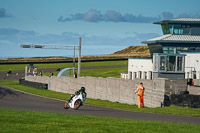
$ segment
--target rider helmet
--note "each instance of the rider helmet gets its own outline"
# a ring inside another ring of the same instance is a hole
[[[85,87],[81,87],[81,91],[84,92],[85,92]]]

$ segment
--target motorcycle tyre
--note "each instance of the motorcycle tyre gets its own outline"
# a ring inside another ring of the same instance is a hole
[[[64,104],[64,108],[67,109],[69,108],[69,104],[67,100]]]
[[[78,110],[81,105],[82,105],[81,100],[77,100],[74,104],[74,110]]]

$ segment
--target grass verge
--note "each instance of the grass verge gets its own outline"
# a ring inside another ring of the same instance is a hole
[[[127,65],[128,67],[128,60],[124,60],[120,61],[107,61],[91,62],[83,62],[81,63],[81,67],[97,66],[105,66],[120,65]],[[45,64],[35,64],[33,65],[38,66],[39,70],[51,68],[62,68],[73,67],[73,63],[53,63],[47,64],[43,63]],[[26,65],[27,64],[11,64],[7,65],[0,65],[0,71],[9,71],[11,69],[13,71],[20,70],[24,70]],[[77,64],[76,62],[76,66],[77,68]]]
[[[85,76],[98,77],[104,77],[102,78],[111,77],[120,78],[120,73],[123,72],[127,72],[128,70],[128,68],[126,67],[122,67],[118,68],[109,68],[93,69],[88,69],[84,70],[86,69],[81,70],[81,76]],[[50,74],[48,71],[47,73],[43,73],[43,76],[50,76]],[[54,76],[57,76],[59,72],[57,71],[52,73],[54,73]],[[74,71],[77,73],[77,70]]]
[[[115,118],[111,118],[103,117],[79,115],[63,114],[59,114],[43,112],[38,112],[24,111],[4,109],[0,108],[0,112],[1,116],[0,119],[0,129],[1,133],[8,132],[22,133],[25,132],[77,132],[88,133],[93,132],[91,133],[108,132],[159,132],[166,133],[173,132],[180,133],[185,132],[189,132],[198,133],[200,130],[200,125],[188,124],[176,123],[164,122],[146,121],[138,120],[134,120]]]
[[[121,104],[121,103],[105,101],[103,100],[98,100],[87,98],[86,102],[84,103],[87,104],[97,106],[105,107],[109,108],[125,110],[134,111],[139,111],[155,113],[169,114],[187,116],[200,117],[200,109],[187,108],[187,107],[172,106],[161,108],[144,108],[138,109],[136,105]],[[44,90],[38,89],[31,87],[20,85],[18,81],[2,80],[0,80],[0,85],[6,86],[11,88],[15,88],[15,89],[27,92],[38,95],[57,99],[64,100],[68,99],[70,96],[70,94],[66,94],[58,92],[51,91],[49,90]]]

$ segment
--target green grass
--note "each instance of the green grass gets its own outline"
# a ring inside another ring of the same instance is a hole
[[[107,77],[111,77],[120,78],[120,73],[123,72],[127,72],[128,70],[128,68],[126,67],[121,67],[119,68],[109,68],[93,69],[82,69],[81,72],[81,76],[87,76],[98,77],[102,77],[106,78]],[[48,73],[43,73],[44,76],[50,76],[50,75],[49,71]],[[58,76],[56,75],[60,72],[56,71],[58,72],[53,72],[55,77],[56,76]],[[74,71],[77,73],[77,70]]]
[[[121,104],[121,103],[105,101],[103,100],[98,100],[87,98],[86,102],[84,103],[86,104],[98,106],[110,108],[117,109],[133,111],[138,111],[156,113],[169,114],[187,116],[200,117],[200,109],[196,109],[184,107],[174,106],[167,107],[161,108],[144,108],[138,109],[136,105]],[[70,96],[70,94],[66,94],[58,92],[47,90],[36,89],[32,87],[24,86],[19,84],[18,81],[0,80],[0,85],[6,86],[8,87],[15,88],[15,89],[27,92],[38,95],[43,96],[65,100],[69,98]]]
[[[120,78],[120,73],[123,72],[127,72],[128,70],[128,68],[127,67],[124,67],[120,68],[109,68],[95,69],[81,70],[81,76],[85,76],[100,77],[105,77],[103,78],[108,77],[113,77]]]
[[[107,61],[91,62],[83,62],[81,63],[81,67],[97,66],[103,66],[118,65],[127,65],[128,67],[128,61],[126,60],[122,60],[124,61]],[[33,65],[38,66],[39,71],[40,70],[50,68],[60,68],[73,67],[73,63],[53,63],[49,64],[35,64]],[[11,64],[7,65],[0,65],[0,71],[9,71],[11,69],[12,71],[21,70],[25,70],[25,68],[26,64]],[[77,64],[76,62],[76,66],[77,68]]]
[[[174,133],[172,132],[180,133],[184,132],[186,133],[190,132],[194,133],[198,133],[200,130],[200,125],[190,124],[175,123],[167,122],[145,121],[139,120],[135,120],[116,118],[101,117],[93,116],[79,115],[65,114],[61,114],[42,112],[38,112],[24,111],[4,109],[0,108],[0,112],[1,116],[0,119],[0,129],[1,133],[16,132],[14,133],[33,132],[42,132],[40,133],[47,132],[72,132],[93,133],[106,132],[110,133],[117,132],[144,132],[161,133],[159,132],[166,133]]]

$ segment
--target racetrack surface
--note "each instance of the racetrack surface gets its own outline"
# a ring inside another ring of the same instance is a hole
[[[90,115],[95,116],[112,117],[119,118],[123,118],[139,120],[150,120],[157,121],[174,122],[187,123],[196,124],[200,124],[200,118],[196,117],[189,117],[172,115],[160,114],[151,113],[137,112],[120,110],[107,108],[85,105],[81,106],[78,110],[69,109],[65,110],[63,106],[64,106],[64,101],[60,100],[52,99],[29,94],[27,93],[18,91],[13,89],[2,87],[0,85],[0,108],[16,109],[21,110],[37,111],[46,112],[58,113],[69,114]]]

